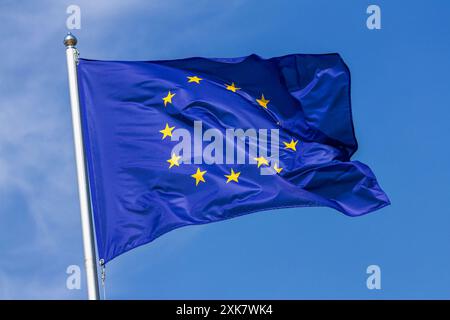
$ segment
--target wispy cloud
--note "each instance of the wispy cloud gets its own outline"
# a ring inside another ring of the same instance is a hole
[[[12,3],[1,4],[0,17],[2,24],[2,57],[0,64],[1,83],[0,88],[0,205],[0,239],[3,243],[0,255],[0,298],[6,299],[23,298],[66,298],[77,297],[77,293],[67,290],[65,286],[65,271],[68,264],[81,264],[81,241],[71,127],[64,50],[62,40],[65,31],[66,5],[47,1],[36,5],[32,1],[26,4]],[[80,1],[78,5],[100,12],[100,16],[106,19],[124,10],[124,2],[111,3],[107,1]]]

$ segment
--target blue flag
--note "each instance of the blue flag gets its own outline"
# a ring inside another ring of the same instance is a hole
[[[167,61],[135,62],[80,60],[78,67],[80,102],[90,189],[99,257],[106,262],[127,251],[152,240],[169,231],[182,226],[212,222],[231,218],[257,211],[280,208],[314,206],[331,207],[350,216],[359,216],[389,205],[389,200],[378,184],[372,171],[365,164],[350,160],[357,148],[351,113],[349,70],[338,54],[311,55],[297,54],[267,59],[254,55],[242,58],[224,59],[193,58]]]

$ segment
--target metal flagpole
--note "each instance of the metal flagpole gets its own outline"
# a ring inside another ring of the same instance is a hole
[[[77,171],[79,199],[80,203],[83,244],[84,251],[88,296],[89,300],[99,300],[98,279],[96,265],[96,257],[94,243],[94,239],[89,190],[83,145],[82,129],[81,124],[78,89],[77,74],[77,70],[78,52],[76,48],[77,41],[76,37],[69,32],[64,39],[64,44],[66,47],[66,52],[71,106],[73,130]]]

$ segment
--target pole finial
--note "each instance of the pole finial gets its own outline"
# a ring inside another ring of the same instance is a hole
[[[69,31],[65,37],[63,42],[66,47],[66,48],[75,47],[77,43],[77,38],[70,32]]]

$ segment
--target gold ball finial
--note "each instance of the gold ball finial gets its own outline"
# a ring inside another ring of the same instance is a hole
[[[68,33],[65,37],[63,42],[64,44],[67,48],[71,47],[75,47],[77,43],[77,38],[70,32],[68,32]]]

